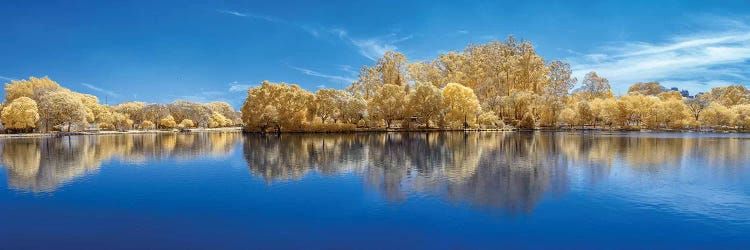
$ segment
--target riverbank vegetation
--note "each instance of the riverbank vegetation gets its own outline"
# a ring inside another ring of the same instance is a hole
[[[633,83],[627,94],[616,97],[611,89],[608,79],[593,72],[586,74],[579,88],[573,89],[578,81],[572,74],[570,63],[557,60],[548,61],[536,53],[531,42],[517,40],[511,36],[506,41],[467,46],[462,52],[445,53],[430,61],[409,62],[403,54],[396,52],[387,52],[372,66],[361,67],[358,80],[345,89],[319,89],[313,93],[294,84],[264,82],[248,91],[248,96],[242,108],[242,119],[248,131],[279,131],[283,132],[306,131],[402,130],[505,129],[586,129],[590,128],[632,130],[646,129],[673,130],[750,130],[750,91],[740,84],[714,88],[709,92],[690,96],[688,92],[662,86],[657,82]]]
[[[372,65],[361,67],[358,79],[345,89],[322,88],[312,92],[293,84],[264,82],[250,89],[240,113],[226,102],[201,103],[180,101],[164,104],[131,101],[114,105],[102,104],[96,96],[74,92],[46,77],[12,81],[5,85],[6,97],[0,106],[0,118],[5,132],[20,133],[64,131],[110,130],[114,131],[243,126],[249,132],[324,132],[414,130],[500,130],[519,129],[714,130],[750,131],[750,90],[740,84],[714,88],[709,91],[691,96],[687,91],[664,87],[657,82],[634,83],[625,95],[615,96],[607,79],[594,72],[587,73],[578,88],[573,89],[579,81],[572,74],[570,63],[558,60],[548,61],[536,53],[533,44],[510,36],[507,40],[467,46],[462,52],[447,52],[432,60],[411,62],[400,52],[387,52]]]
[[[199,103],[184,101],[177,101],[167,104],[149,103],[133,101],[114,105],[101,104],[96,96],[79,93],[63,87],[49,78],[45,77],[41,78],[32,77],[26,80],[13,81],[5,85],[6,99],[0,106],[0,118],[5,131],[12,133],[46,132],[55,131],[118,130],[116,131],[134,130],[208,128],[214,128],[234,126],[241,124],[240,115],[226,102]]]

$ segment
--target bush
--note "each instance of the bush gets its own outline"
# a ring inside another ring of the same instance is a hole
[[[191,128],[195,127],[194,122],[192,120],[188,119],[183,119],[178,126],[180,128]]]
[[[519,128],[524,129],[533,129],[536,127],[534,118],[533,117],[530,113],[527,112],[519,123],[518,126]]]
[[[98,128],[102,130],[114,130],[114,125],[110,123],[105,122],[101,122],[98,124]]]
[[[499,128],[498,124],[501,123],[499,117],[492,112],[483,112],[478,118],[478,123],[482,129],[490,129]]]
[[[152,122],[148,120],[146,120],[141,123],[141,129],[150,129],[154,128],[155,124]]]

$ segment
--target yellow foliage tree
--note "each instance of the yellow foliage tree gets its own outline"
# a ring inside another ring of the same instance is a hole
[[[155,125],[154,123],[149,120],[146,120],[142,122],[140,126],[141,126],[142,129],[153,129]]]
[[[448,83],[442,91],[444,101],[444,105],[447,111],[446,117],[446,121],[454,127],[459,123],[462,128],[467,128],[474,122],[477,115],[481,111],[478,100],[473,90],[458,83]]]
[[[278,131],[286,130],[295,131],[301,130],[303,125],[309,103],[313,101],[314,95],[295,84],[275,83],[264,81],[260,86],[252,88],[248,90],[248,96],[245,101],[241,110],[243,122],[248,130],[265,132],[268,128],[274,128]]]
[[[163,118],[159,121],[159,125],[164,128],[173,128],[177,127],[176,121],[172,115],[169,115],[164,118]]]
[[[178,126],[181,128],[193,128],[195,126],[193,121],[189,119],[183,119]]]
[[[380,120],[384,120],[386,123],[386,128],[390,128],[394,120],[402,119],[406,114],[406,107],[405,102],[406,94],[402,86],[391,84],[386,84],[376,91],[372,99],[369,103],[368,108],[371,119]]]
[[[701,124],[711,126],[717,128],[719,127],[730,126],[736,114],[731,110],[725,106],[717,102],[713,102],[701,113],[700,120]]]
[[[7,129],[22,132],[28,132],[36,128],[36,125],[40,118],[37,105],[35,101],[28,97],[19,97],[3,108],[1,116],[3,124]]]
[[[27,80],[20,80],[18,81],[14,80],[9,84],[5,84],[6,97],[6,101],[11,101],[16,99],[20,97],[32,97],[38,89],[46,89],[50,91],[61,89],[60,85],[54,81],[47,77],[38,78],[34,77],[31,77]]]
[[[414,116],[428,128],[431,121],[435,122],[438,119],[442,119],[443,111],[443,98],[441,90],[432,84],[428,83],[418,83],[416,86],[414,91],[407,96],[408,102],[409,114]]]
[[[72,92],[66,89],[62,89],[45,93],[42,95],[38,103],[39,107],[40,118],[43,124],[45,124],[45,131],[48,131],[50,127],[61,126],[67,126],[67,130],[71,132],[71,127],[77,125],[81,126],[87,123],[87,110],[81,99]]]
[[[750,128],[750,104],[743,104],[741,105],[737,105],[731,108],[732,110],[735,114],[733,123],[739,128],[743,130],[749,130]]]

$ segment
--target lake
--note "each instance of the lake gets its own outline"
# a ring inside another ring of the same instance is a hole
[[[0,249],[50,248],[141,249],[277,249],[407,249],[600,248],[750,248],[750,134],[585,132],[447,132],[435,133],[290,134],[270,135],[227,133],[109,135],[35,139],[0,139],[2,166],[0,173]]]

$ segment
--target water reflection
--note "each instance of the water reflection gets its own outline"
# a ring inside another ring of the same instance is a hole
[[[80,136],[57,138],[45,138],[41,139],[31,138],[8,139],[0,141],[0,145],[2,152],[2,162],[8,172],[8,186],[15,189],[37,192],[46,192],[53,191],[63,184],[79,177],[99,170],[101,162],[115,159],[125,162],[142,164],[152,160],[166,159],[189,160],[199,157],[216,157],[229,155],[242,135],[238,133],[204,133],[200,134],[146,134],[124,135]]]
[[[723,179],[739,176],[750,160],[746,154],[750,140],[742,138],[719,138],[706,136],[604,133],[390,133],[386,134],[315,134],[311,135],[287,134],[278,136],[247,135],[244,140],[244,155],[251,173],[269,182],[301,179],[309,172],[316,171],[324,175],[351,173],[361,175],[367,188],[376,190],[391,202],[403,201],[413,194],[435,195],[454,202],[465,203],[481,209],[512,214],[527,214],[532,212],[544,195],[552,197],[569,192],[574,181],[586,185],[596,185],[618,176],[613,171],[630,171],[629,178],[659,178],[665,176],[679,176],[684,172],[699,175],[709,173]]]
[[[750,140],[743,136],[712,135],[694,136],[686,134],[570,133],[475,133],[452,132],[446,133],[298,134],[270,135],[245,135],[233,133],[87,136],[41,139],[9,139],[0,141],[3,164],[7,170],[9,188],[36,192],[49,192],[74,179],[99,170],[102,161],[114,160],[142,164],[155,160],[170,160],[191,161],[198,157],[214,157],[229,156],[235,146],[242,142],[243,156],[252,175],[269,183],[300,180],[313,171],[327,177],[346,173],[361,179],[367,189],[374,190],[391,202],[402,202],[416,195],[427,195],[489,211],[513,214],[530,214],[544,198],[566,194],[578,186],[595,186],[619,181],[631,185],[641,179],[649,179],[644,188],[628,187],[632,190],[649,191],[652,185],[667,187],[675,183],[662,180],[689,175],[701,180],[714,178],[722,181],[744,178],[750,158],[746,154]],[[667,204],[679,201],[684,195],[672,189],[645,197],[629,197],[633,200],[670,205],[680,209],[681,204]],[[705,199],[712,197],[743,197],[735,193],[702,194],[689,199]],[[696,211],[704,203],[706,209],[722,202],[718,200],[705,203],[693,202],[690,208]],[[741,206],[750,204],[746,198],[738,198]]]

